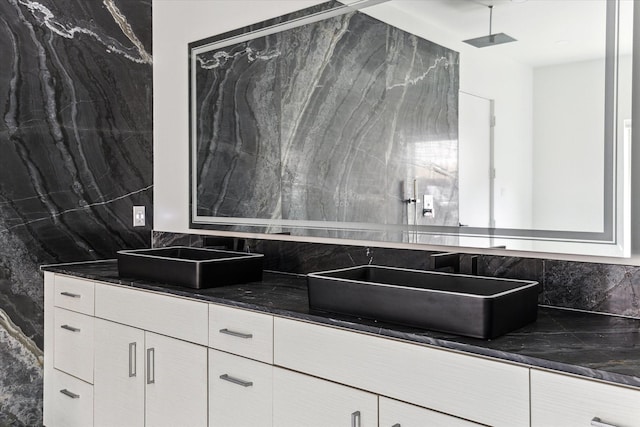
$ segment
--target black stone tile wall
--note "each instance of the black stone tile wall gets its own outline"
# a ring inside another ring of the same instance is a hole
[[[539,302],[546,305],[640,318],[640,267],[633,266],[486,255],[476,255],[478,262],[478,275],[538,281],[544,287]],[[269,240],[247,240],[243,250],[265,254],[265,269],[277,271],[305,274],[310,272],[366,264],[374,264],[419,269],[430,269],[432,264],[429,256],[435,252],[420,250],[354,246]],[[196,235],[153,232],[153,245],[158,247],[175,245],[202,246],[204,237]],[[461,255],[461,266],[469,266],[470,255]]]
[[[109,258],[120,248],[149,247],[151,225],[133,230],[131,226],[133,205],[145,205],[152,214],[152,93],[151,0],[6,0],[0,2],[0,227],[0,425],[38,425],[42,423],[43,277],[38,267],[42,264]]]

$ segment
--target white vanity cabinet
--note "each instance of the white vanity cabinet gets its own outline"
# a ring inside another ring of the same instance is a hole
[[[569,376],[502,361],[249,310],[45,272],[45,320],[44,423],[46,427],[126,426],[297,427],[302,426],[401,427],[424,426],[471,427],[480,425],[517,427],[578,426],[640,427],[640,394],[639,390]]]
[[[599,382],[535,369],[531,369],[531,427],[545,427],[549,426],[578,427],[592,426],[601,427],[635,427],[640,426],[640,392],[627,388]]]
[[[448,351],[289,319],[274,318],[274,364],[283,367],[384,396],[482,424],[494,426],[527,426],[529,422],[529,368]]]
[[[208,304],[116,286],[102,285],[95,288],[95,314],[97,318],[94,395],[95,425],[142,426],[207,426],[207,346],[188,341],[199,341],[206,345],[207,334]],[[127,410],[117,415],[122,404]]]
[[[45,409],[44,424],[49,427],[88,426],[207,426],[208,416],[207,352],[208,330],[208,304],[161,294],[74,278],[56,274],[45,273]]]

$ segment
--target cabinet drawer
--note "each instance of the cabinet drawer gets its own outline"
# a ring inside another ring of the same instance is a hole
[[[54,277],[54,286],[55,290],[54,303],[55,306],[82,313],[90,315],[94,315],[94,282],[89,281],[56,274]]]
[[[273,316],[234,308],[211,304],[209,308],[209,347],[268,363],[273,363]]]
[[[125,288],[104,284],[97,284],[95,291],[95,312],[98,317],[153,332],[206,346],[208,342],[208,304],[139,290]]]
[[[589,426],[593,418],[599,418],[602,423],[619,427],[627,427],[638,426],[640,421],[640,391],[603,383],[536,370],[531,370],[531,395],[532,427],[555,425],[566,427],[577,426]]]
[[[363,334],[276,317],[274,321],[274,364],[369,391],[483,424],[498,426],[529,425],[529,368],[522,367],[457,353]]]
[[[438,426],[457,427],[482,427],[475,423],[423,408],[383,397],[379,397],[379,427],[395,427],[393,426],[410,427]]]
[[[378,396],[367,392],[306,375],[279,368],[273,367],[273,425],[279,427],[327,427],[339,426],[378,427]]]
[[[54,312],[54,367],[89,383],[93,383],[94,363],[94,318],[86,315],[55,307]]]
[[[93,387],[89,384],[57,370],[53,370],[53,386],[50,423],[47,427],[84,427],[93,425]]]
[[[223,352],[209,349],[209,421],[212,426],[238,427],[258,426],[267,427],[271,425],[272,417],[272,388],[273,366]]]

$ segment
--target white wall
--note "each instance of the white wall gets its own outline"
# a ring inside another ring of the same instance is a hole
[[[533,216],[535,229],[601,232],[603,227],[604,157],[603,145],[604,129],[603,121],[604,111],[604,59],[536,68],[534,72],[534,155]],[[629,73],[621,72],[619,84],[619,131],[624,119],[631,119],[631,85]],[[628,70],[630,66],[630,57],[621,57],[620,70]]]
[[[245,26],[320,3],[323,0],[217,0],[213,1],[197,0],[153,0],[153,44],[154,70],[153,74],[154,94],[154,229],[158,231],[188,232],[189,185],[188,180],[189,163],[188,158],[188,43]]]
[[[604,79],[604,61],[582,61],[582,62],[537,68],[534,72],[534,189],[533,193],[534,207],[534,227],[543,229],[602,232],[603,210],[604,151],[603,147],[604,125],[604,87],[601,83]]]

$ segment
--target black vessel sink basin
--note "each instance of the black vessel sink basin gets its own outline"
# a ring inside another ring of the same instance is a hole
[[[117,251],[118,271],[120,277],[154,281],[200,289],[262,280],[263,255],[221,250],[184,247],[166,247],[166,248]]]
[[[392,322],[460,335],[486,339],[494,338],[521,327],[537,319],[538,282],[405,269],[368,265],[336,270],[313,273],[307,275],[310,309],[339,313]]]

